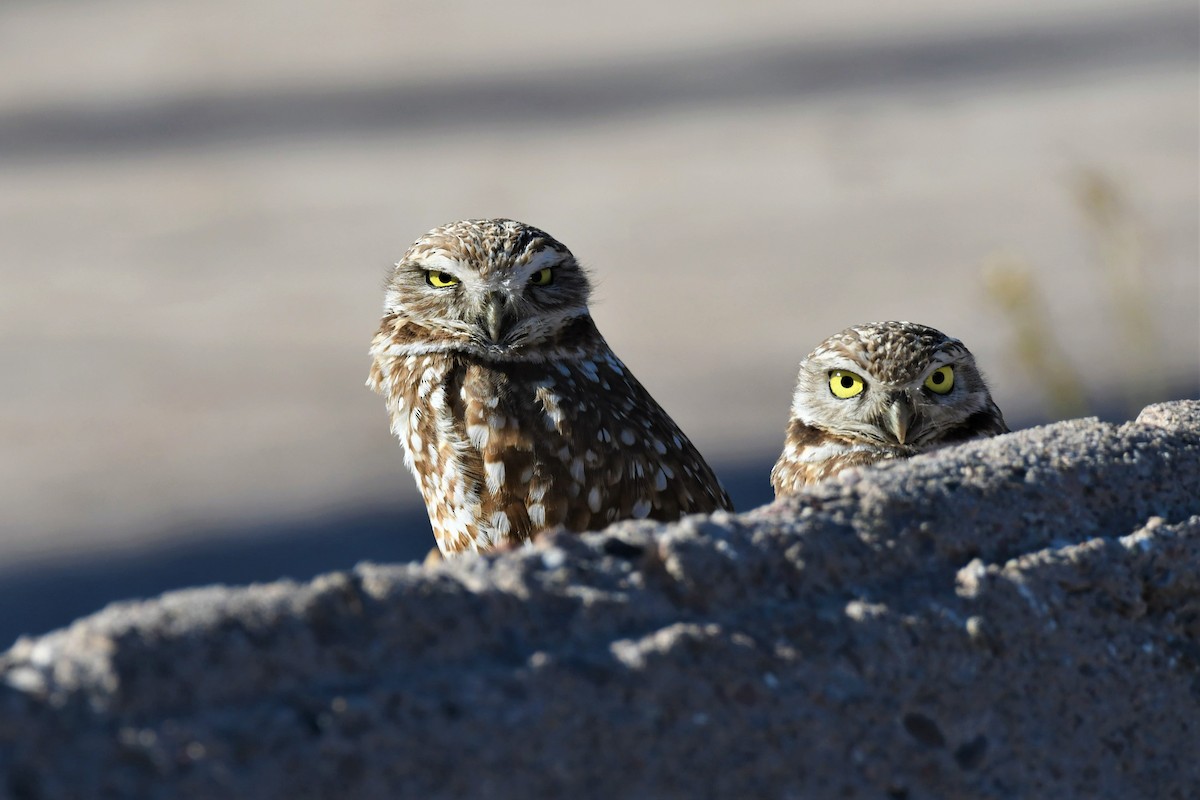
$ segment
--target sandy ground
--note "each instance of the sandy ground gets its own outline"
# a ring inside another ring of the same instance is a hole
[[[1193,2],[1068,1],[1048,13],[1036,2],[788,4],[612,3],[591,10],[520,2],[301,4],[267,1],[169,5],[137,0],[75,5],[14,0],[0,7],[0,557],[5,567],[134,551],[172,540],[379,509],[412,510],[419,500],[385,423],[382,402],[362,387],[386,269],[423,230],[457,217],[510,216],[540,225],[568,244],[596,276],[595,318],[611,344],[719,469],[767,471],[780,443],[796,362],[823,337],[855,322],[899,317],[931,324],[964,339],[990,376],[999,404],[1018,425],[1056,417],[1044,380],[1015,357],[1012,326],[985,292],[981,266],[1001,252],[1032,265],[1052,334],[1098,411],[1117,414],[1200,387],[1197,10]],[[1154,354],[1132,351],[1075,188],[1088,169],[1110,177],[1142,249]]]

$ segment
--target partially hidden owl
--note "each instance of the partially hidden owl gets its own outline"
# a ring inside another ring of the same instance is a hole
[[[925,325],[891,321],[853,326],[825,340],[802,361],[792,403],[784,448],[770,475],[776,498],[797,492],[804,486],[830,477],[847,468],[914,455],[954,443],[1008,432],[1008,428],[969,350],[961,342]]]
[[[568,248],[538,228],[507,219],[462,220],[432,230],[417,240],[389,275],[381,324],[370,349],[373,361],[367,385],[384,396],[392,427],[424,499],[438,547],[444,556],[520,543],[558,525],[573,531],[597,530],[621,519],[674,520],[685,514],[733,509],[729,498],[700,453],[607,345],[589,314],[589,279]]]

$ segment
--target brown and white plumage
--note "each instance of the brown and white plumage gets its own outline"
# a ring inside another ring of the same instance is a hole
[[[925,325],[895,321],[853,326],[825,340],[801,362],[784,449],[770,476],[777,497],[797,492],[804,485],[828,478],[844,469],[909,456],[958,442],[1009,432],[971,353],[961,342]]]
[[[732,508],[730,500],[699,452],[606,344],[589,315],[589,280],[568,249],[543,231],[510,219],[454,221],[419,238],[395,267],[388,282],[383,320],[370,348],[373,360],[367,385],[384,395],[392,426],[424,498],[439,549],[446,555],[518,543],[557,525],[576,531],[599,529],[616,520],[634,518],[673,520],[684,514]]]

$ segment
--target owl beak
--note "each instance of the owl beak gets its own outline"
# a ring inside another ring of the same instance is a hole
[[[505,296],[499,292],[492,292],[488,297],[480,323],[492,343],[500,344],[510,328],[513,318]]]
[[[911,402],[905,395],[901,394],[894,399],[887,412],[886,423],[887,427],[894,436],[897,442],[902,445],[906,442],[913,417],[913,410]]]

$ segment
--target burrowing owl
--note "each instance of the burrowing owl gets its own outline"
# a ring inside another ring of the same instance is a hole
[[[616,520],[634,518],[673,520],[684,514],[733,508],[727,495],[695,447],[610,349],[589,315],[589,280],[569,249],[543,231],[509,219],[454,221],[419,238],[395,267],[388,282],[383,319],[371,347],[373,362],[367,385],[385,396],[392,426],[424,498],[439,549],[444,556],[525,541],[544,529],[562,526],[574,531],[599,529]]]
[[[953,443],[1009,431],[968,349],[959,341],[927,326],[906,322],[884,322],[851,327],[825,340],[801,362],[784,449],[770,476],[777,497],[797,492],[803,485],[830,477],[844,469],[888,459],[903,458]]]

